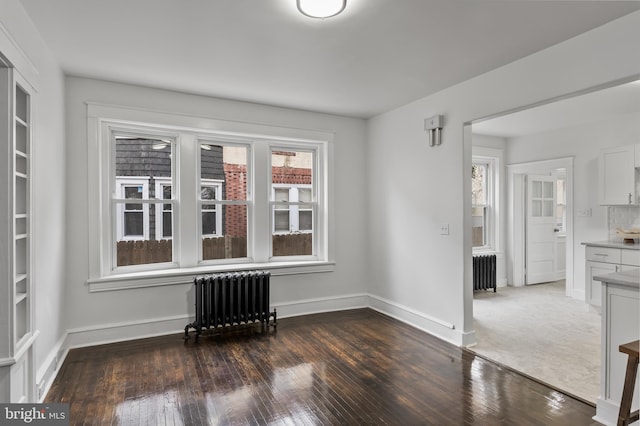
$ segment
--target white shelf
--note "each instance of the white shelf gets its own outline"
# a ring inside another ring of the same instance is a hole
[[[19,172],[15,172],[16,177],[19,177],[24,179],[28,179],[28,176],[26,174]]]
[[[28,234],[24,233],[26,234],[17,234],[15,238],[16,238],[16,240],[24,239],[28,238]]]
[[[28,126],[27,122],[20,118],[21,117],[15,116],[15,121],[16,123],[21,125],[25,127],[29,127]]]
[[[27,275],[25,274],[19,274],[15,276],[15,283],[18,283],[23,280],[27,278]]]
[[[24,158],[28,158],[28,155],[25,153],[19,150],[15,150],[16,157],[17,156],[19,156]]]
[[[15,304],[17,304],[21,302],[27,298],[27,294],[25,293],[19,293],[16,295]]]

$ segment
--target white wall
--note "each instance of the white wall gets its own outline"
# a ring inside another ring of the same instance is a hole
[[[368,164],[371,172],[387,171],[381,180],[371,174],[370,199],[370,262],[373,273],[369,292],[376,296],[374,306],[458,344],[469,344],[475,341],[472,316],[470,184],[471,131],[463,125],[479,118],[491,116],[640,74],[640,63],[637,59],[637,41],[640,37],[640,13],[636,12],[560,44],[435,94],[371,119],[368,126],[369,136]],[[429,148],[423,127],[423,119],[436,114],[445,114],[442,146]],[[450,236],[438,235],[442,223],[450,223]]]
[[[333,199],[334,219],[333,225],[335,272],[273,277],[271,303],[280,307],[279,314],[289,315],[343,307],[361,306],[366,303],[366,281],[362,273],[366,267],[367,236],[365,150],[365,121],[361,120],[225,100],[142,87],[81,78],[67,77],[66,104],[68,140],[67,151],[69,168],[67,179],[68,203],[67,224],[69,231],[66,255],[69,285],[66,295],[71,309],[67,310],[67,323],[70,331],[69,345],[95,344],[100,341],[118,340],[150,334],[177,331],[192,321],[193,299],[192,284],[174,285],[93,293],[88,292],[88,192],[95,189],[87,187],[87,130],[86,101],[163,111],[194,116],[305,129],[335,132],[333,159],[334,185]]]
[[[640,112],[612,117],[604,117],[597,122],[577,127],[565,128],[539,134],[508,139],[507,163],[513,164],[567,157],[574,157],[574,208],[574,244],[574,262],[572,266],[574,276],[573,297],[584,297],[585,285],[585,249],[582,242],[607,240],[609,236],[607,220],[607,207],[598,205],[598,158],[601,148],[634,144],[640,142]],[[593,213],[591,217],[579,217],[575,212],[589,210]]]
[[[33,117],[33,149],[32,154],[33,200],[32,211],[33,281],[35,296],[35,327],[40,333],[35,343],[36,382],[47,380],[48,369],[57,354],[58,342],[64,335],[66,328],[62,320],[65,305],[64,296],[65,277],[64,262],[66,201],[65,196],[65,172],[66,166],[64,120],[64,78],[59,66],[25,12],[18,0],[1,0],[0,5],[0,26],[23,52],[37,70],[36,80],[37,92],[32,99]]]

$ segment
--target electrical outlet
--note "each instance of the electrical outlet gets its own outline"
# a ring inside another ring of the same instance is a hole
[[[441,224],[439,228],[440,234],[441,235],[449,235],[449,224]]]

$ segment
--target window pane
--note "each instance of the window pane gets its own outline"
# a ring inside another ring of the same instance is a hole
[[[115,144],[116,176],[114,184],[116,198],[129,200],[172,199],[171,184],[159,183],[172,181],[172,141],[157,138],[139,137],[124,135],[115,135]],[[114,212],[114,226],[117,231],[116,252],[116,266],[138,265],[165,262],[171,262],[173,258],[171,236],[172,238],[172,204],[117,203]]]
[[[486,207],[472,207],[472,247],[481,247],[486,245]]]
[[[230,146],[212,143],[213,142],[201,142],[200,146],[201,166],[201,180],[216,181],[222,183],[222,192],[218,198],[206,198],[210,196],[216,196],[210,190],[208,194],[202,194],[202,199],[243,200],[247,200],[247,166],[248,148],[241,146]]]
[[[544,200],[544,204],[543,205],[544,209],[543,214],[544,217],[554,217],[554,205],[552,200]]]
[[[273,212],[272,256],[300,256],[313,254],[313,211],[315,207],[313,203],[314,151],[275,149],[271,153],[271,169],[274,203]],[[297,203],[312,203],[307,205]]]
[[[207,187],[203,186],[202,188],[201,186],[201,199],[206,200],[216,200],[216,192],[215,187]]]
[[[143,212],[130,212],[125,211],[124,216],[125,221],[124,232],[124,236],[144,236],[143,223]]]
[[[275,201],[278,202],[285,202],[289,201],[289,195],[290,189],[288,188],[277,188],[273,191],[275,191]]]
[[[203,210],[203,229],[206,222],[210,227],[212,222],[217,224],[222,223],[223,229],[220,229],[218,235],[211,237],[206,235],[202,237],[202,256],[203,260],[208,260],[238,258],[242,258],[247,257],[247,205],[221,205],[220,208],[224,220],[220,220],[217,216],[213,216],[217,213],[207,210]]]
[[[275,210],[274,217],[274,226],[276,232],[290,232],[289,210]]]
[[[125,186],[124,191],[124,198],[129,199],[142,199],[143,188],[142,184],[138,186]]]
[[[312,201],[311,196],[311,189],[309,188],[300,188],[298,189],[299,197],[299,201],[302,202],[310,202]]]
[[[162,214],[163,218],[162,229],[162,237],[165,238],[171,238],[172,236],[172,215],[171,211],[164,211]]]
[[[543,198],[553,198],[553,182],[544,182],[543,189]]]
[[[487,204],[487,187],[486,189],[487,165],[485,164],[473,164],[472,169],[472,204]]]
[[[532,197],[539,198],[543,197],[542,196],[542,182],[540,181],[533,181],[532,184]]]
[[[128,211],[139,211],[143,210],[142,205],[143,204],[125,204],[125,210]]]
[[[209,211],[209,209],[203,209],[202,216],[202,235],[216,235],[217,233],[216,217],[217,213],[214,211]]]
[[[302,231],[311,231],[313,228],[313,215],[311,210],[301,210],[299,213],[299,230]]]

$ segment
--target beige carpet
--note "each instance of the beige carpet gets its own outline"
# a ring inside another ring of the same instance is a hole
[[[498,293],[481,291],[474,294],[474,318],[478,344],[470,349],[480,355],[522,372],[594,404],[599,394],[600,372],[600,342],[601,316],[584,303],[565,296],[564,281],[521,287],[498,288]]]

